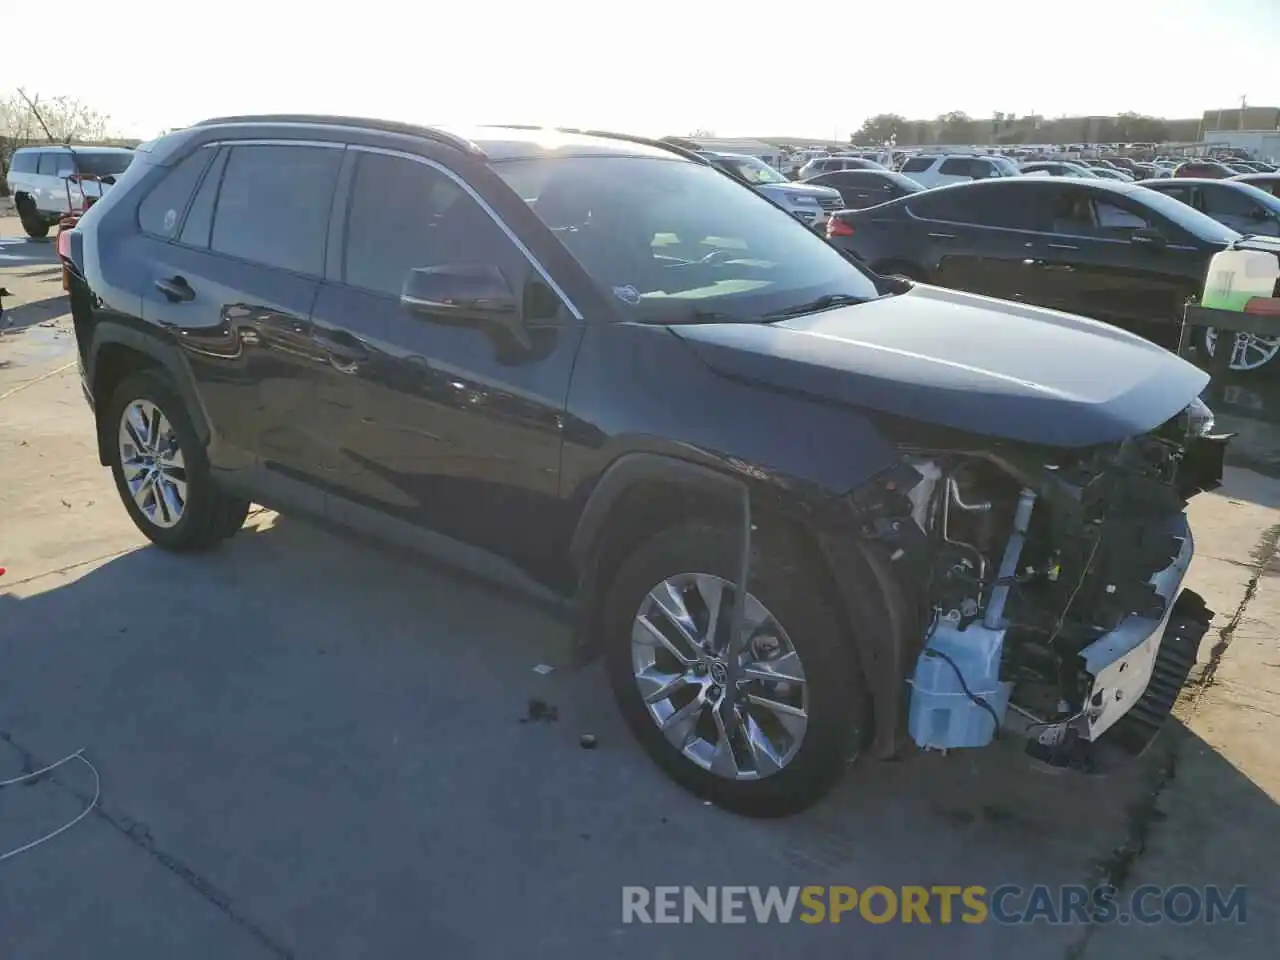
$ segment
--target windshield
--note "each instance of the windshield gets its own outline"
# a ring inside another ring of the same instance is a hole
[[[133,160],[133,152],[90,152],[77,150],[75,154],[78,173],[103,177],[110,175],[117,176],[125,171]]]
[[[551,157],[493,162],[493,168],[550,228],[627,319],[651,322],[690,321],[700,314],[716,320],[751,321],[832,294],[872,300],[879,294],[871,278],[793,217],[710,166],[680,160],[648,157]]]
[[[790,182],[785,176],[764,162],[754,157],[742,156],[722,155],[720,159],[747,182],[759,184],[784,183]]]

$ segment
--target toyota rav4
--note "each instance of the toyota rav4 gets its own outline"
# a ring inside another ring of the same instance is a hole
[[[647,753],[682,785],[733,810],[768,816],[798,810],[822,795],[855,755],[985,746],[997,736],[1020,736],[1041,762],[1085,769],[1143,749],[1169,712],[1212,614],[1182,583],[1193,549],[1186,499],[1219,483],[1225,442],[1198,397],[1207,375],[1162,348],[1096,321],[871,274],[767,200],[678,147],[610,133],[492,128],[459,131],[349,118],[276,115],[210,120],[144,145],[117,185],[82,220],[66,248],[83,383],[97,422],[97,447],[135,524],[163,549],[210,548],[239,530],[251,500],[408,540],[423,530],[506,559],[573,603],[581,652],[602,654],[622,714]]]

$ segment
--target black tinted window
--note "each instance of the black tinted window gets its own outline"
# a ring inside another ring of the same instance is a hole
[[[1052,211],[1053,232],[1116,239],[1126,239],[1134,230],[1147,228],[1152,225],[1149,219],[1117,201],[1091,195],[1087,192],[1076,190],[1064,190],[1054,197]]]
[[[1242,217],[1251,217],[1261,213],[1260,205],[1242,191],[1226,187],[1202,186],[1201,190],[1203,211],[1211,217],[1227,216]]]
[[[921,192],[908,201],[910,212],[921,218],[984,226],[1001,227],[1016,229],[1033,229],[1035,225],[1030,208],[1030,194],[1021,190],[1016,197],[1010,191],[994,185],[978,187],[961,186]]]
[[[216,207],[210,246],[214,251],[279,268],[314,275],[322,275],[326,235],[334,187],[344,151],[320,147],[251,145],[233,147],[225,168]]]
[[[901,172],[906,173],[917,173],[929,170],[933,162],[930,158],[913,157],[906,160],[901,168]]]
[[[12,156],[10,167],[11,172],[18,173],[35,173],[38,166],[38,153],[28,151],[16,153]]]
[[[502,267],[513,284],[522,279],[510,274],[519,267],[519,253],[489,215],[453,179],[433,167],[405,159],[367,153],[360,156],[353,184],[345,253],[345,279],[349,284],[395,296],[400,294],[406,275],[411,269],[448,264],[482,264]]]
[[[208,247],[216,197],[229,151],[225,148],[216,151],[210,148],[199,152],[209,154],[218,153],[206,172],[186,217],[180,237],[180,242],[186,245],[202,248]]]
[[[969,159],[952,158],[944,161],[939,169],[939,173],[943,175],[960,176],[973,176],[978,174],[973,169],[972,164]]]
[[[138,213],[140,227],[144,232],[168,239],[176,236],[189,199],[214,152],[210,149],[201,149],[186,158],[170,170],[141,202]]]
[[[48,152],[39,154],[38,174],[43,175],[55,175],[57,171],[59,157],[57,153]]]
[[[1169,187],[1161,187],[1157,192],[1186,204],[1192,204],[1193,200],[1193,188],[1190,186],[1173,186]]]
[[[75,155],[75,165],[78,173],[102,177],[111,176],[117,176],[125,171],[133,161],[133,154],[129,153],[109,152],[89,152],[78,150]]]

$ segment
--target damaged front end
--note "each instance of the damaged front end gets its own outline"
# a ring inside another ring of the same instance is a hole
[[[1227,436],[1212,434],[1212,414],[1197,400],[1172,420],[1146,435],[1082,450],[1040,451],[1024,447],[985,451],[917,447],[908,452],[901,467],[854,495],[853,506],[865,534],[882,543],[896,582],[906,584],[917,627],[908,630],[916,639],[879,673],[906,679],[905,729],[920,748],[943,749],[986,746],[1002,727],[1026,734],[1029,754],[1054,765],[1092,769],[1104,741],[1134,755],[1146,748],[1167,717],[1194,661],[1213,614],[1198,595],[1181,587],[1195,547],[1184,510],[1189,497],[1220,485]],[[877,707],[877,723],[894,722],[894,736],[878,727],[879,753],[891,753],[902,723],[900,709]]]

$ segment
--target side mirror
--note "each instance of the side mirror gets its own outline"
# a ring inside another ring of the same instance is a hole
[[[1153,249],[1163,249],[1167,244],[1167,240],[1157,229],[1148,227],[1136,230],[1130,235],[1130,242],[1135,245],[1147,247]]]
[[[440,322],[493,326],[508,333],[523,346],[528,347],[531,343],[523,323],[521,304],[507,279],[496,266],[476,264],[452,264],[410,270],[402,285],[401,304],[408,310],[429,320]]]

